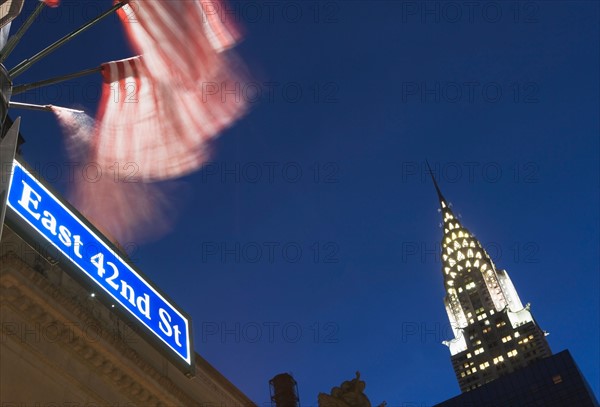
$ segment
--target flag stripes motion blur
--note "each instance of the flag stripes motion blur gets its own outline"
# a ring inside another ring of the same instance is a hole
[[[121,242],[147,240],[168,231],[170,224],[157,222],[157,218],[173,220],[172,183],[148,183],[179,177],[200,168],[208,158],[210,141],[245,112],[246,104],[240,92],[245,72],[235,57],[224,51],[233,47],[240,38],[239,31],[223,18],[224,4],[218,0],[130,0],[118,12],[128,39],[138,56],[102,64],[102,94],[95,120],[87,119],[67,109],[53,108],[67,138],[67,148],[72,160],[93,164],[100,174],[116,175],[77,180],[73,183],[70,198],[75,207],[105,233]]]
[[[51,7],[55,7],[59,6],[60,2],[60,0],[40,0],[42,1],[47,5]]]
[[[238,32],[221,19],[222,3],[215,1],[146,1],[132,0],[121,9],[119,14],[134,48],[141,56],[104,64],[102,71],[104,80],[93,146],[94,154],[93,159],[101,164],[133,162],[138,166],[140,178],[147,180],[159,180],[177,177],[199,168],[207,157],[207,142],[245,113],[245,103],[237,89],[242,79],[230,64],[231,59],[221,52],[234,45],[239,36]],[[234,94],[221,92],[223,89],[232,90]]]
[[[110,165],[114,163],[132,163],[139,168],[139,174],[142,179],[151,180],[173,178],[199,168],[206,159],[208,152],[208,141],[243,113],[243,101],[231,94],[223,100],[219,92],[207,92],[213,87],[174,86],[167,81],[156,80],[149,73],[143,57],[135,57],[129,59],[105,63],[102,70],[104,80],[93,150],[96,155],[93,159],[101,165]],[[215,87],[227,82],[231,78],[214,78],[211,86]],[[230,89],[236,85],[230,83]]]

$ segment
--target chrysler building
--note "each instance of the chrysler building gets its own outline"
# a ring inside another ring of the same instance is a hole
[[[529,304],[523,305],[515,288],[507,272],[496,268],[492,260],[480,243],[461,223],[453,213],[447,201],[443,196],[432,174],[439,200],[443,223],[442,254],[442,268],[445,292],[444,305],[455,337],[443,343],[449,347],[453,367],[462,392],[468,391],[527,365],[534,360],[551,356],[551,351],[545,337],[545,333],[537,324],[531,312]]]

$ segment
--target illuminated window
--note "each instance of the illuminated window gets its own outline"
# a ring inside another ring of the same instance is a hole
[[[482,263],[481,270],[484,271],[487,269],[487,265],[485,262],[483,265]]]
[[[471,282],[466,285],[466,289],[470,290],[471,289],[475,288],[476,286],[474,282]]]
[[[465,265],[467,268],[471,268],[472,266],[469,260],[467,260]]]
[[[467,257],[472,258],[474,255],[472,250],[470,248],[467,252]]]
[[[520,336],[520,334],[518,331],[514,333],[514,337],[516,338]]]
[[[452,233],[451,238],[452,236],[452,240],[455,240],[457,238],[456,233]]]
[[[512,350],[507,353],[508,358],[509,357],[513,357],[516,356],[518,352],[517,352],[516,348],[515,350]]]
[[[511,340],[512,340],[512,336],[511,335],[507,335],[509,336],[506,336],[502,338],[502,342],[505,343]]]
[[[489,327],[484,329],[483,328],[483,333],[486,334],[490,332],[491,331],[491,327]],[[490,321],[485,321],[488,322]]]
[[[467,353],[467,355],[466,355],[469,360],[472,356],[472,354],[471,353]]]
[[[559,375],[554,375],[552,379],[554,384],[558,384],[562,382],[562,377]]]
[[[458,251],[457,254],[457,258],[459,261],[464,259],[465,257],[461,251]]]
[[[470,246],[471,247],[475,248],[476,246],[474,241],[471,241]]]
[[[455,265],[456,263],[456,261],[454,259],[450,258],[447,259],[451,267]],[[445,258],[444,260],[446,260]]]
[[[504,361],[504,360],[503,356],[499,356],[495,358],[494,357],[493,362],[495,364],[497,364]]]
[[[490,366],[489,361],[488,363],[487,361],[479,365],[480,370],[483,370]]]
[[[462,244],[464,248],[465,247],[468,247],[468,241],[465,239],[464,239]]]
[[[497,323],[496,326],[497,328],[498,326],[498,328],[506,325],[505,321],[501,321]]]
[[[479,348],[474,351],[475,356],[476,355],[483,353],[484,351],[483,347],[481,347]]]

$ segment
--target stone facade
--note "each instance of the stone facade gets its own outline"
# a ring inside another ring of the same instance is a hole
[[[58,263],[41,255],[42,251],[31,248],[5,225],[0,255],[0,407],[48,406],[59,407],[98,406],[178,406],[256,406],[247,397],[197,353],[195,356],[196,375],[189,379],[148,342],[141,330],[121,319],[63,271]]]

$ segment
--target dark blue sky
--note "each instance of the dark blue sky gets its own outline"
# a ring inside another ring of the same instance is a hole
[[[429,405],[459,394],[446,347],[440,343],[451,335],[442,300],[444,294],[438,253],[441,234],[437,199],[424,165],[427,158],[439,177],[440,186],[467,228],[476,234],[499,268],[507,268],[524,303],[530,302],[537,321],[546,331],[553,352],[569,348],[597,396],[600,392],[599,319],[599,4],[587,1],[517,2],[436,2],[388,1],[233,2],[230,17],[242,20],[247,36],[238,49],[262,91],[249,114],[219,138],[211,161],[204,170],[184,178],[183,192],[172,200],[181,211],[173,232],[156,242],[130,246],[135,263],[193,317],[196,350],[259,405],[269,400],[268,380],[276,374],[290,371],[298,381],[302,406],[316,405],[316,396],[361,371],[372,403],[387,401],[390,406]],[[43,79],[131,56],[116,18],[110,18],[25,73],[16,83]],[[23,150],[26,161],[62,190],[68,182],[61,133],[52,114],[12,111],[23,116],[22,131],[28,141]],[[109,1],[64,1],[61,8],[45,12],[6,64],[9,68],[111,4]],[[31,92],[14,100],[84,107],[93,112],[98,99],[99,76]]]

